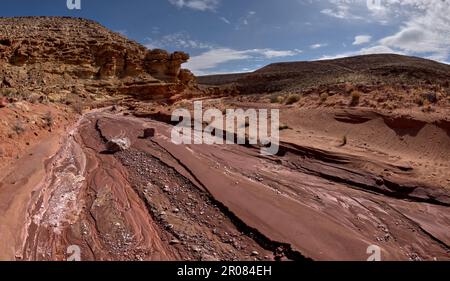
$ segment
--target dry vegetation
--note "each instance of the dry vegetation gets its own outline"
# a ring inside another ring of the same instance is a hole
[[[199,82],[206,81],[210,83],[233,83],[248,100],[254,102],[262,100],[258,96],[265,93],[261,98],[275,104],[306,106],[345,107],[364,107],[390,111],[403,108],[416,108],[425,112],[432,112],[437,108],[450,108],[450,66],[425,59],[395,55],[369,55],[325,61],[278,63],[267,66],[252,73],[248,73],[223,77],[219,75],[211,77],[200,77]]]
[[[361,93],[358,91],[354,91],[351,93],[351,97],[350,106],[355,106],[359,105],[361,96]]]

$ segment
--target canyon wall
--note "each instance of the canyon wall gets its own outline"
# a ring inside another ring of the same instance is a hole
[[[168,96],[178,93],[193,84],[195,77],[187,70],[182,70],[181,65],[189,60],[189,55],[182,52],[169,53],[163,50],[150,50],[139,44],[126,38],[118,33],[112,32],[99,24],[89,20],[65,17],[22,17],[20,18],[0,18],[0,88],[9,96],[20,95],[24,96],[35,95],[42,99],[48,98],[55,101],[63,100],[71,96],[79,96],[83,98],[100,99],[110,95],[118,95],[122,94],[145,98]]]

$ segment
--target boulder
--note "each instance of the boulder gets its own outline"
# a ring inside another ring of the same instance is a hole
[[[155,135],[155,129],[153,128],[147,128],[145,129],[144,130],[144,134],[143,138],[145,139],[154,137]]]
[[[108,141],[106,145],[107,147],[107,151],[113,153],[114,153],[127,150],[128,149],[131,147],[131,141],[127,138],[123,137],[125,138],[114,138]]]
[[[177,52],[170,54],[166,51],[158,49],[150,50],[146,53],[144,61],[145,66],[145,70],[150,74],[156,78],[168,82],[178,82],[182,64],[188,61],[189,55],[183,52]]]

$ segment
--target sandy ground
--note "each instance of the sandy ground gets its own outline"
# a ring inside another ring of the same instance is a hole
[[[293,107],[282,120],[291,128],[282,132],[282,144],[280,156],[262,157],[258,148],[235,145],[175,145],[170,141],[171,125],[154,120],[127,116],[109,110],[87,113],[67,134],[42,143],[47,149],[38,146],[31,159],[23,157],[12,165],[0,188],[1,226],[0,258],[4,260],[63,260],[67,258],[67,246],[78,245],[84,260],[338,260],[367,260],[367,246],[374,245],[381,247],[383,260],[450,260],[450,222],[448,180],[448,138],[447,123],[426,120],[425,124],[409,121],[404,118],[391,119],[375,113],[351,112],[303,111]],[[112,155],[105,152],[105,141],[119,135],[126,135],[132,142],[132,149]],[[143,138],[144,128],[154,128],[155,137]],[[343,132],[348,136],[348,145],[339,145]],[[317,128],[317,120],[322,120],[323,127]],[[23,163],[35,164],[27,170]]]

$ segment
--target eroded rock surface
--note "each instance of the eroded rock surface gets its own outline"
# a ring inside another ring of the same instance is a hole
[[[153,93],[157,98],[170,96],[183,90],[194,79],[188,70],[181,70],[181,64],[189,60],[189,55],[181,52],[169,53],[163,50],[149,50],[141,45],[107,29],[95,22],[83,19],[56,17],[23,17],[21,18],[0,18],[0,87],[17,91],[24,93],[28,92],[47,96],[56,101],[63,101],[74,95],[82,97],[95,99],[107,95],[130,94],[151,99]]]

